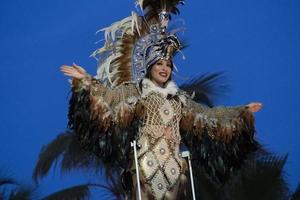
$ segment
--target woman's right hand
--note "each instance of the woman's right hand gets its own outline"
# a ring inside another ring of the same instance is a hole
[[[64,65],[63,64],[60,68],[60,71],[64,73],[64,75],[69,76],[73,78],[80,79],[82,79],[88,76],[87,72],[83,68],[79,66],[74,63],[73,64],[72,66]]]

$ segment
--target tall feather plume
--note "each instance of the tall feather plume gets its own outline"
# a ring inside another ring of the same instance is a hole
[[[177,7],[178,4],[183,4],[184,0],[137,0],[136,4],[143,10],[144,16],[139,16],[134,12],[128,17],[115,23],[110,26],[100,30],[100,31],[104,31],[105,39],[104,47],[97,49],[91,56],[95,57],[98,61],[97,78],[102,81],[102,83],[113,88],[125,82],[129,82],[132,80],[131,61],[134,44],[142,37],[148,34],[150,25],[159,23],[159,18],[158,14],[163,10],[175,14],[179,14],[179,11]]]
[[[154,17],[157,17],[159,13],[163,10],[174,14],[176,15],[181,13],[177,7],[180,3],[182,5],[184,4],[184,0],[138,0],[137,3],[137,5],[139,5],[143,11],[146,18],[147,19]]]

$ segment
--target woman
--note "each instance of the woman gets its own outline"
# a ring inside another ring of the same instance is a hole
[[[138,148],[138,158],[142,187],[142,199],[176,199],[178,196],[178,191],[183,192],[180,186],[184,186],[186,180],[185,174],[187,167],[185,161],[180,157],[179,148],[181,140],[180,129],[186,130],[200,137],[204,134],[209,134],[212,139],[229,140],[245,128],[244,123],[248,125],[252,126],[248,120],[251,116],[251,112],[257,112],[261,107],[261,103],[251,103],[245,106],[240,107],[211,109],[195,103],[190,97],[179,90],[174,82],[170,78],[173,66],[172,61],[165,59],[161,59],[149,67],[149,79],[145,78],[141,81],[141,85],[129,83],[120,86],[113,90],[106,88],[99,83],[93,83],[91,76],[86,73],[84,69],[75,64],[72,66],[62,66],[61,70],[64,74],[73,78],[73,91],[78,92],[84,90],[89,92],[91,103],[91,115],[99,121],[99,125],[105,130],[114,125],[124,128],[128,127],[135,120],[139,121],[137,137]],[[133,178],[134,184],[133,183],[134,192],[136,184],[135,178]],[[103,95],[96,92],[103,91]],[[119,101],[123,98],[127,102]],[[134,177],[134,170],[131,169],[132,174]],[[206,132],[202,131],[206,128]]]
[[[105,30],[105,43],[103,47],[95,51],[93,55],[98,58],[99,64],[96,78],[92,78],[84,69],[77,65],[61,67],[61,71],[66,75],[72,77],[72,97],[70,101],[69,118],[69,126],[75,133],[84,147],[93,152],[100,158],[111,179],[117,177],[122,179],[127,199],[136,199],[137,186],[134,162],[130,144],[133,140],[137,141],[138,150],[137,151],[142,199],[179,199],[185,185],[187,165],[180,155],[179,147],[183,141],[192,154],[212,177],[219,181],[223,181],[234,169],[238,168],[247,155],[256,150],[257,144],[254,138],[254,119],[252,113],[261,109],[261,103],[251,103],[245,106],[232,107],[209,108],[194,101],[192,97],[184,91],[179,89],[171,79],[171,74],[174,67],[172,58],[182,47],[176,35],[168,33],[167,26],[170,19],[170,13],[178,14],[179,10],[175,7],[185,1],[171,0],[140,0],[136,2],[143,10],[143,16],[138,16],[133,11],[131,16],[113,24]]]

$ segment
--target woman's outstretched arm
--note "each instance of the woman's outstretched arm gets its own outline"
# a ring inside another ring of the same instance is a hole
[[[254,120],[253,113],[259,111],[263,105],[260,103],[252,103],[245,105],[241,106],[227,107],[219,107],[211,108],[197,103],[190,99],[188,99],[186,105],[183,109],[183,117],[181,123],[181,128],[200,137],[206,134],[207,135],[212,138],[215,139],[229,140],[236,135],[244,133],[248,133],[250,134],[254,132]]]
[[[239,169],[244,161],[261,147],[255,138],[255,125],[253,113],[259,111],[262,106],[260,103],[252,103],[243,106],[210,108],[195,102],[189,98],[186,104],[183,108],[183,116],[180,124],[183,141],[190,151],[196,166],[198,164],[202,166],[213,180],[222,184],[234,173]]]
[[[111,124],[112,120],[112,113],[110,108],[113,98],[111,97],[113,92],[109,89],[102,85],[99,81],[95,79],[85,71],[85,69],[79,66],[74,63],[72,66],[65,65],[61,66],[60,70],[67,76],[72,77],[72,90],[73,94],[72,99],[76,101],[70,101],[74,103],[77,102],[79,105],[85,101],[86,105],[84,105],[89,113],[94,125],[98,126],[99,130],[104,131],[108,129]],[[72,110],[71,107],[77,107],[77,105],[70,105],[69,119],[72,111],[75,112],[79,109]],[[84,110],[81,111],[84,112]]]

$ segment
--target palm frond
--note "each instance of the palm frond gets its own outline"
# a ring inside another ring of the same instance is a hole
[[[287,156],[284,157],[268,156],[259,160],[255,160],[249,161],[243,165],[243,167],[233,176],[229,180],[224,186],[223,191],[225,199],[236,200],[242,199],[245,200],[251,200],[255,199],[260,200],[283,200],[288,198],[288,189],[287,184],[284,179],[283,167],[287,159]]]
[[[292,195],[290,200],[300,200],[300,184],[299,184],[296,189],[294,193]]]
[[[17,184],[15,180],[11,178],[7,177],[0,177],[0,186],[6,185],[9,184]]]
[[[82,147],[78,139],[75,134],[70,133],[72,138],[70,142],[68,147],[62,157],[62,160],[61,165],[62,171],[67,172],[74,169],[92,169],[96,171],[100,170],[102,166],[102,164],[101,160],[97,155],[92,152],[88,151],[83,148]]]
[[[101,163],[99,159],[92,153],[83,149],[80,144],[75,134],[71,132],[66,132],[59,135],[51,142],[47,145],[43,147],[41,151],[36,165],[33,174],[33,178],[37,183],[40,178],[42,178],[47,175],[51,167],[59,162],[61,157],[61,172],[67,172],[74,169],[89,168],[99,169]]]
[[[33,191],[30,187],[27,187],[19,183],[13,178],[3,174],[2,170],[1,169],[0,176],[0,189],[1,187],[0,195],[0,200],[4,199],[13,200],[27,200],[32,199]]]
[[[84,185],[79,185],[68,188],[58,191],[43,198],[41,199],[44,200],[82,200],[89,199],[90,195],[90,184],[82,184]]]
[[[211,107],[213,106],[214,98],[227,92],[229,88],[228,84],[226,82],[226,78],[223,72],[216,72],[214,73],[207,73],[200,76],[194,78],[189,81],[186,82],[179,86],[179,88],[185,91],[189,94],[194,95],[194,100],[199,103],[205,104]]]
[[[222,187],[210,178],[205,170],[202,166],[197,163],[193,162],[192,164],[194,180],[194,184],[196,193],[195,192],[196,198],[196,199],[215,200],[219,200],[220,188]],[[192,194],[190,190],[187,195],[187,199],[192,199]],[[189,190],[192,187],[188,187]]]
[[[116,197],[116,199],[120,200],[118,199],[124,199],[124,190],[123,186],[121,182],[121,179],[117,178],[111,178],[110,180],[109,178],[108,185],[107,189]]]
[[[8,199],[11,200],[31,200],[33,197],[33,190],[24,186],[21,186],[11,191]]]
[[[12,179],[11,175],[10,177],[7,172],[3,172],[6,171],[1,168],[0,171],[0,186],[6,185],[9,184],[15,184],[16,186],[17,182],[13,177]]]
[[[38,160],[33,173],[33,179],[37,182],[39,178],[46,176],[50,169],[53,164],[57,163],[58,160],[61,155],[65,152],[69,145],[72,139],[72,135],[68,133],[64,134],[65,133],[58,135],[54,140],[47,145],[42,147],[41,151],[39,155]]]

